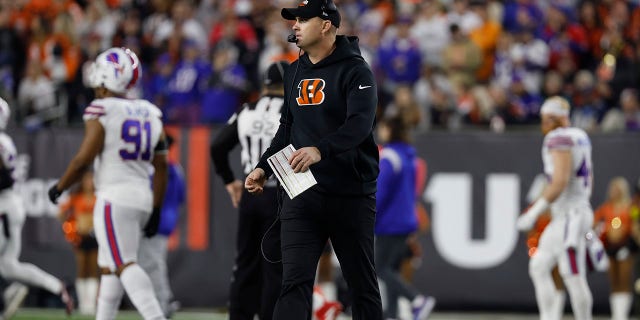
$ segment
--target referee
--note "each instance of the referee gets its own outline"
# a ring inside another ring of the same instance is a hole
[[[278,132],[256,167],[247,177],[244,185],[250,193],[262,193],[265,181],[272,173],[265,159],[291,143],[296,149],[288,161],[295,172],[306,172],[309,168],[318,183],[293,199],[283,195],[283,206],[280,214],[283,269],[283,286],[274,311],[274,320],[286,319],[297,320],[310,319],[312,294],[317,264],[326,242],[330,239],[338,259],[352,299],[352,315],[354,320],[382,320],[381,302],[374,262],[374,230],[376,211],[376,193],[378,170],[378,150],[373,138],[373,132],[377,102],[376,83],[370,67],[361,56],[357,37],[337,35],[341,15],[332,0],[303,0],[297,7],[282,9],[281,14],[286,20],[295,20],[292,28],[294,35],[290,37],[304,52],[285,75],[285,102]]]
[[[264,150],[268,148],[277,129],[280,117],[280,110],[283,104],[283,78],[285,71],[289,66],[287,62],[281,61],[270,65],[264,77],[264,84],[262,96],[257,102],[245,105],[240,112],[232,116],[225,127],[223,127],[212,143],[210,151],[216,172],[223,180],[234,207],[239,208],[238,228],[236,242],[237,251],[230,290],[229,312],[231,320],[253,320],[255,314],[259,315],[259,320],[268,320],[272,318],[275,303],[280,292],[282,277],[282,263],[273,261],[280,258],[280,225],[277,219],[278,202],[275,179],[266,182],[263,197],[250,197],[245,194],[242,181],[235,178],[229,164],[228,155],[239,142],[241,146],[241,159],[245,175],[249,173],[257,164]]]

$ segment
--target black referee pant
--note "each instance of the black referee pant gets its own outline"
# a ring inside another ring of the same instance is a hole
[[[236,246],[237,252],[231,285],[229,307],[230,320],[254,320],[254,315],[258,314],[260,320],[272,320],[274,306],[281,289],[282,281],[282,262],[274,263],[266,261],[263,256],[262,250],[268,260],[279,261],[281,257],[280,250],[280,223],[276,220],[278,207],[277,202],[277,189],[273,187],[266,187],[262,195],[254,196],[244,190],[239,206],[239,213]],[[264,238],[262,243],[263,236],[275,220],[276,223]]]
[[[318,260],[329,238],[337,256],[353,302],[352,315],[354,320],[382,320],[381,301],[374,264],[374,231],[376,208],[375,195],[357,196],[339,196],[322,193],[311,188],[292,200],[288,196],[284,196],[282,212],[280,216],[283,266],[283,284],[274,312],[274,320],[298,320],[311,319],[312,307],[312,294]]]

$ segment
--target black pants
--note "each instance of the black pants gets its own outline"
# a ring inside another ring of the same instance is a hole
[[[270,263],[263,258],[262,250],[268,260],[279,261],[281,257],[280,250],[280,224],[278,220],[262,242],[263,236],[276,219],[278,207],[277,202],[277,188],[264,188],[264,194],[257,196],[250,195],[245,189],[239,207],[238,229],[236,243],[237,253],[230,291],[230,301],[229,306],[230,320],[253,320],[255,313],[259,315],[260,320],[272,320],[274,306],[281,289],[282,281],[282,263]]]
[[[398,311],[398,297],[404,297],[412,301],[418,294],[413,287],[402,279],[399,269],[402,261],[406,255],[408,249],[407,242],[408,235],[381,235],[376,238],[375,250],[376,255],[375,259],[379,276],[386,286],[387,308],[384,315],[388,318],[396,318]]]
[[[283,286],[274,313],[274,319],[279,320],[287,319],[298,320],[311,319],[312,303],[312,293],[318,260],[328,239],[330,239],[341,266],[342,272],[348,284],[353,303],[352,314],[354,320],[382,320],[381,302],[374,264],[374,253],[375,195],[348,197],[323,194],[313,189],[309,189],[291,201],[285,194],[283,202],[283,209],[280,217],[283,266]]]

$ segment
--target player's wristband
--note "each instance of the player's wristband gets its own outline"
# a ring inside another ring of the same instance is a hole
[[[549,205],[549,203],[545,198],[541,197],[527,210],[527,214],[530,214],[535,216],[536,217],[540,216],[543,213],[548,209]]]

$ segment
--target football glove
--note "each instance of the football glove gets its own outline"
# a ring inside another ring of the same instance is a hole
[[[53,204],[57,204],[58,199],[61,195],[62,193],[63,192],[57,189],[57,184],[56,182],[48,191],[48,195],[50,200]]]
[[[536,222],[538,217],[533,214],[528,213],[524,213],[518,217],[516,222],[516,226],[519,231],[528,231],[532,229]]]
[[[151,216],[143,229],[145,237],[150,238],[157,234],[160,222],[160,208],[154,206]]]

